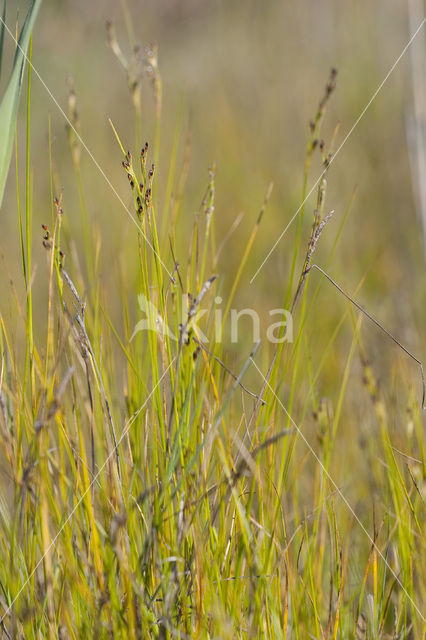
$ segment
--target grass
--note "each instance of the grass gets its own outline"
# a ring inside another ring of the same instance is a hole
[[[3,199],[5,185],[13,148],[14,137],[24,70],[25,61],[30,44],[33,27],[41,4],[41,0],[34,0],[30,7],[16,42],[16,49],[11,72],[5,92],[0,104],[0,135],[2,142],[0,149],[0,206]],[[0,28],[0,77],[1,75],[6,25],[6,0],[4,0]]]
[[[226,322],[250,259],[272,191],[270,187],[229,288],[224,286],[218,252],[215,205],[215,172],[212,166],[184,248],[178,240],[180,210],[187,173],[185,160],[179,165],[177,148],[172,153],[162,217],[159,213],[159,156],[162,106],[162,85],[154,47],[148,51],[146,62],[154,93],[156,121],[152,145],[138,145],[131,154],[117,132],[117,170],[129,184],[133,234],[111,264],[120,300],[114,300],[114,283],[103,276],[100,245],[103,230],[91,229],[82,179],[79,126],[74,90],[70,88],[70,146],[80,199],[81,237],[71,232],[66,205],[54,190],[53,156],[49,126],[52,215],[38,236],[47,257],[36,278],[47,294],[46,308],[34,307],[32,257],[33,244],[30,139],[30,80],[28,76],[25,218],[20,211],[22,184],[16,186],[25,297],[11,295],[16,320],[0,315],[0,440],[5,481],[0,508],[0,612],[3,638],[396,638],[418,639],[426,636],[424,613],[426,557],[424,539],[424,449],[418,388],[408,375],[398,398],[381,384],[363,326],[369,319],[312,266],[312,255],[330,229],[326,198],[331,145],[321,143],[321,126],[335,87],[336,72],[332,72],[310,129],[301,198],[305,197],[313,159],[319,157],[323,173],[312,212],[301,210],[282,301],[294,317],[294,342],[253,344],[247,333],[231,346]],[[126,70],[135,114],[137,139],[142,131],[139,78],[123,55],[110,24],[109,43]],[[157,331],[133,331],[138,320],[134,307],[141,294]],[[215,295],[224,296],[223,342],[215,341]],[[210,340],[206,347],[197,332],[197,310],[209,310],[198,323]],[[315,304],[325,299],[325,324],[316,317]],[[330,262],[344,227],[344,217],[325,263]],[[405,418],[395,429],[397,406],[403,406]],[[320,380],[329,377],[329,395],[322,395]],[[373,326],[374,344],[387,339]],[[395,346],[396,355],[408,366],[409,358]],[[313,217],[310,236],[302,220]],[[341,307],[331,313],[328,295]],[[32,325],[38,315],[42,331]]]

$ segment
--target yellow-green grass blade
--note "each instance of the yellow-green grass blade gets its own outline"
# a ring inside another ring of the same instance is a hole
[[[29,9],[20,33],[17,47],[15,53],[11,74],[6,90],[0,105],[0,205],[1,207],[9,167],[13,148],[13,142],[18,110],[19,104],[19,100],[22,84],[25,61],[31,35],[39,8],[42,0],[33,0]],[[0,35],[0,59],[3,45],[5,22],[5,3],[4,5],[2,27],[2,31]]]

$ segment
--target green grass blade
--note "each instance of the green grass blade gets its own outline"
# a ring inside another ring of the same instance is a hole
[[[15,54],[11,75],[2,101],[0,105],[0,204],[1,207],[9,167],[13,148],[13,142],[18,110],[19,104],[19,99],[22,83],[25,61],[31,35],[39,8],[42,0],[33,0],[28,12],[19,36],[18,45]],[[4,21],[2,25],[1,43],[2,43],[4,34]]]

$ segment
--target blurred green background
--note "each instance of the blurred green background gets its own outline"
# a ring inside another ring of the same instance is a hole
[[[126,56],[130,55],[129,31],[142,48],[155,41],[159,48],[159,64],[164,87],[160,153],[157,171],[157,214],[162,215],[170,156],[177,128],[180,134],[177,171],[183,162],[185,140],[190,136],[189,176],[177,229],[177,259],[185,264],[194,217],[208,181],[208,167],[216,162],[216,233],[218,246],[241,211],[245,215],[221,254],[218,266],[222,292],[229,290],[270,181],[274,181],[274,190],[237,293],[235,307],[254,306],[264,313],[283,304],[296,228],[294,223],[251,285],[249,281],[301,202],[302,179],[309,129],[332,65],[338,68],[337,89],[328,106],[322,133],[328,145],[336,125],[340,125],[334,147],[338,147],[410,39],[409,11],[415,23],[425,8],[415,2],[388,1],[345,3],[335,0],[287,2],[161,0],[156,2],[44,1],[36,25],[33,47],[33,65],[61,107],[67,112],[67,76],[73,77],[83,139],[127,205],[132,205],[126,177],[120,168],[121,156],[107,119],[111,117],[126,148],[138,153],[134,116],[125,73],[106,42],[106,20],[115,22],[118,40]],[[326,210],[336,210],[320,241],[314,260],[324,266],[350,201],[355,197],[328,270],[349,293],[355,291],[363,275],[366,281],[356,298],[421,359],[426,350],[424,337],[426,288],[423,233],[418,204],[418,183],[412,172],[407,130],[414,115],[412,52],[424,57],[424,29],[411,49],[405,54],[338,155],[329,172]],[[41,223],[49,222],[51,207],[49,169],[48,121],[51,117],[55,194],[62,188],[68,242],[75,245],[73,257],[84,265],[78,195],[64,118],[35,74],[32,91],[32,143],[35,289],[42,310],[46,307],[46,256],[38,236]],[[135,235],[132,223],[87,154],[82,151],[82,172],[89,219],[102,238],[100,274],[109,284],[110,314],[120,322],[120,304],[114,310],[115,259]],[[3,230],[0,240],[3,266],[0,286],[5,314],[11,277],[19,293],[23,293],[19,267],[15,173],[12,165],[2,212]],[[364,320],[363,334],[373,361],[377,361],[386,384],[393,379],[391,394],[407,379],[419,394],[418,368]],[[309,333],[313,349],[320,351],[348,303],[324,280],[309,317]],[[154,100],[149,78],[142,78],[142,141],[154,141]],[[319,385],[324,394],[332,393],[335,378],[347,359],[347,342],[342,338]],[[316,193],[306,203],[302,243],[308,242]],[[22,21],[28,3],[19,0],[8,12],[8,24],[13,28],[17,10]],[[24,106],[22,102],[18,145],[22,169],[24,165]],[[314,161],[308,184],[312,186],[322,170],[319,163]],[[346,340],[351,340],[352,328],[348,320]],[[316,285],[322,278],[316,273],[312,277]],[[137,321],[136,299],[133,304]]]

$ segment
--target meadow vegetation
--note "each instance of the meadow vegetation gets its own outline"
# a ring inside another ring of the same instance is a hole
[[[425,343],[415,317],[399,309],[387,314],[389,301],[375,307],[385,285],[374,269],[351,264],[347,257],[361,250],[362,237],[346,227],[358,200],[352,188],[342,206],[333,186],[334,154],[343,137],[329,108],[339,91],[339,71],[327,68],[308,99],[312,115],[306,123],[298,185],[282,212],[271,176],[260,186],[234,179],[228,165],[222,180],[206,148],[202,183],[191,176],[191,129],[181,114],[173,128],[164,116],[167,88],[163,83],[156,45],[128,48],[108,21],[106,57],[123,72],[128,91],[120,97],[132,106],[132,137],[110,116],[108,167],[115,166],[112,183],[95,181],[104,167],[102,156],[90,161],[82,125],[85,115],[72,79],[68,78],[67,140],[75,192],[63,191],[51,116],[45,118],[45,196],[33,186],[32,126],[34,71],[27,69],[26,100],[15,138],[16,168],[2,212],[10,217],[3,250],[0,320],[0,638],[215,638],[418,639],[426,637],[424,401],[421,350]],[[255,308],[265,328],[269,309],[284,308],[292,313],[294,338],[275,345],[265,338],[253,344],[250,319],[242,319],[237,342],[231,340],[229,321],[233,308]],[[253,281],[260,264],[296,210],[292,229]],[[381,260],[390,281],[401,277],[394,249]],[[243,190],[252,212],[243,224],[232,203]],[[13,244],[19,256],[20,271],[10,266],[7,243]],[[373,294],[359,307],[367,280]],[[351,253],[338,253],[351,234]],[[142,317],[154,330],[136,329]],[[398,300],[405,305],[412,282]],[[264,224],[270,213],[280,222]],[[224,336],[218,341],[218,316]],[[424,289],[424,263],[419,269]]]

